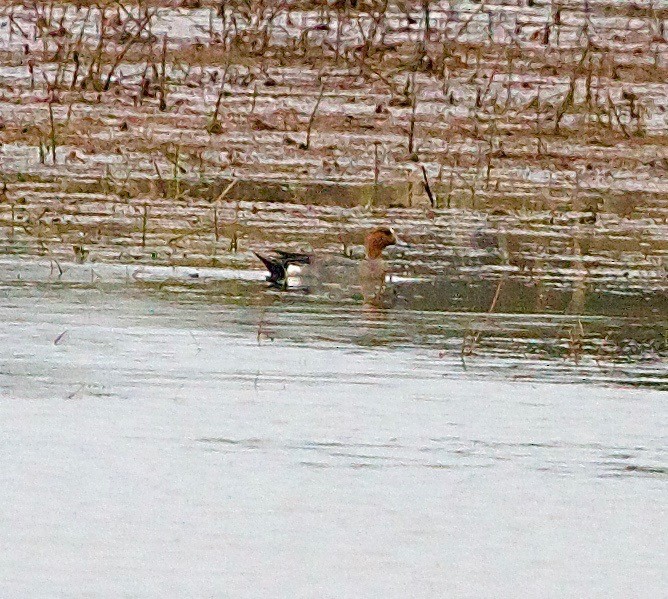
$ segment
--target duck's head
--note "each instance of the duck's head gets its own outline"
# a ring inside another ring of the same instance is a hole
[[[376,259],[380,257],[384,248],[397,243],[397,238],[393,230],[389,227],[383,226],[375,229],[366,236],[365,242],[365,246],[367,257],[371,259]]]

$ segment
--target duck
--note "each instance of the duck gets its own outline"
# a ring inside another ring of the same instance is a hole
[[[364,243],[364,258],[359,260],[347,255],[322,255],[315,253],[296,253],[276,249],[269,256],[254,252],[255,256],[263,263],[268,272],[267,281],[273,286],[285,289],[296,286],[289,283],[293,273],[297,274],[296,282],[298,287],[310,291],[325,289],[347,290],[355,287],[360,290],[365,301],[379,297],[385,289],[387,267],[382,255],[386,247],[394,245],[408,245],[399,240],[392,228],[387,226],[381,226],[372,230],[366,235]]]

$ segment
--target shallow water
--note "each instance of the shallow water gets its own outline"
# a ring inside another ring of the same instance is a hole
[[[97,192],[56,193],[47,186],[41,193],[30,192],[0,213],[0,250],[8,297],[34,287],[118,294],[138,293],[199,311],[215,306],[245,308],[234,317],[256,332],[263,318],[280,340],[298,344],[324,342],[416,350],[420,362],[449,373],[558,382],[581,381],[668,388],[665,374],[668,357],[668,229],[659,214],[642,213],[626,218],[609,211],[592,216],[590,212],[505,211],[493,215],[468,209],[381,208],[247,201],[211,202],[203,198],[165,199],[122,198]],[[392,279],[379,311],[367,309],[356,292],[306,293],[298,288],[285,293],[265,288],[262,266],[252,251],[267,252],[277,245],[292,251],[317,251],[333,256],[356,250],[366,229],[383,224],[391,224],[408,246],[388,248],[387,260]],[[19,185],[11,190],[18,197]]]
[[[461,313],[403,307],[381,310],[267,289],[260,271],[62,263],[63,275],[54,274],[47,260],[4,258],[0,291],[0,417],[3,427],[0,479],[1,594],[13,597],[201,597],[435,597],[660,597],[665,590],[666,393],[630,384],[666,388],[665,365],[631,356],[622,363],[593,360],[586,346],[580,364],[558,357],[520,355],[504,337],[525,343],[563,325],[564,316]],[[499,325],[488,344],[462,359],[462,331],[474,322]],[[647,320],[582,318],[582,327],[613,326],[630,341],[652,327]]]
[[[222,75],[221,26],[208,10],[161,8],[152,29],[180,59],[165,65],[166,107],[142,90],[152,44],[126,54],[105,93],[77,89],[70,68],[62,96],[52,99],[46,85],[58,72],[56,50],[85,26],[84,45],[97,47],[100,15],[69,6],[62,22],[58,1],[51,20],[70,29],[68,36],[41,26],[36,10],[13,0],[0,7],[0,417],[0,597],[548,597],[653,598],[666,596],[666,392],[668,388],[668,209],[666,167],[665,5],[597,1],[560,3],[557,29],[555,6],[432,1],[433,49],[446,68],[414,73],[412,110],[400,97],[423,20],[416,2],[413,23],[393,7],[384,22],[385,59],[368,63],[386,71],[378,81],[359,71],[357,53],[370,17],[343,20],[284,4],[270,33],[273,51],[304,43],[304,54],[287,52],[285,63],[240,55]],[[336,255],[355,249],[368,228],[389,223],[410,247],[388,249],[388,292],[370,306],[356,289],[271,289],[254,254],[274,247]],[[573,110],[565,114],[559,136],[549,123],[573,76],[579,78]],[[571,67],[588,52],[590,81]],[[222,98],[218,133],[211,129],[211,107]],[[313,123],[313,148],[299,145]],[[50,128],[55,149],[46,157],[45,134]],[[415,119],[415,155],[407,150]],[[615,126],[608,103],[622,110]],[[314,51],[325,66],[305,60]],[[121,47],[109,39],[110,58]]]

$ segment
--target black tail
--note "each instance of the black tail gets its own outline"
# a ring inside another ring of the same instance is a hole
[[[269,272],[268,281],[274,283],[278,283],[287,279],[287,264],[283,261],[279,261],[261,255],[256,252],[253,252],[263,263]]]

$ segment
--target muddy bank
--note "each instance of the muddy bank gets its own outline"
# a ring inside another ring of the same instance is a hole
[[[154,194],[180,186],[178,179],[213,183],[232,178],[264,182],[261,188],[282,200],[281,186],[296,184],[358,185],[363,191],[371,184],[403,188],[396,201],[405,202],[407,181],[421,201],[427,201],[422,167],[434,192],[431,202],[444,207],[467,199],[472,206],[546,204],[555,209],[578,209],[576,195],[603,206],[608,192],[614,197],[641,194],[640,206],[657,203],[665,220],[668,50],[663,9],[629,3],[483,4],[431,2],[426,16],[420,2],[331,6],[299,2],[226,5],[224,10],[205,2],[96,7],[55,2],[30,8],[8,1],[0,11],[0,172],[4,177],[49,180],[106,180],[113,186],[151,180]]]

